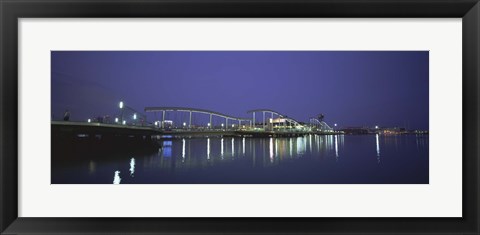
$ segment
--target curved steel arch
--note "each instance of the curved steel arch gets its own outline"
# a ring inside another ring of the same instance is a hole
[[[282,117],[283,117],[285,116],[280,113],[270,109],[254,109],[256,110],[251,110],[247,111],[247,113],[262,112],[268,112],[273,113]]]
[[[328,130],[332,130],[334,129],[330,127],[327,123],[323,121],[319,121],[319,120],[315,118],[311,118],[310,120],[312,121],[313,120],[319,124],[324,128]]]
[[[191,112],[209,114],[217,116],[234,120],[245,121],[249,121],[252,119],[246,118],[241,118],[232,116],[217,112],[209,110],[203,109],[184,107],[147,107],[143,110],[146,112],[153,112],[170,111]]]
[[[256,110],[251,110],[247,111],[247,113],[262,112],[268,112],[273,113],[281,117],[282,118],[284,118],[293,123],[296,125],[301,125],[298,121],[292,118],[288,117],[287,116],[280,113],[276,111],[269,109],[254,109]]]

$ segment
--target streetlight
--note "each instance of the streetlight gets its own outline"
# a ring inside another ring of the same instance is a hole
[[[89,124],[91,121],[91,119],[86,120],[88,121]]]
[[[375,127],[375,129],[378,129],[379,128],[377,124]]]
[[[133,118],[135,121],[137,119],[137,115],[138,114],[134,113]]]
[[[232,128],[236,127],[235,126],[235,124],[232,124]]]
[[[183,127],[187,126],[186,125],[186,122],[183,122]]]
[[[334,126],[337,127],[337,124],[335,122]]]
[[[115,118],[115,123],[118,123],[119,119],[117,118]]]

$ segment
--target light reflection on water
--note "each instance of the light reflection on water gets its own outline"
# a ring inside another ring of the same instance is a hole
[[[108,172],[111,181],[111,172],[115,172],[113,184],[134,183],[322,183],[428,183],[428,136],[386,136],[377,134],[358,136],[330,135],[310,135],[295,137],[246,138],[242,137],[176,138],[161,139],[161,149],[150,155],[136,155],[126,158],[88,159],[84,173],[76,168],[71,168],[72,176],[88,178],[90,183],[103,183],[99,175]],[[53,168],[52,181],[68,182],[68,176],[55,177],[57,171]],[[82,182],[82,179],[75,178],[75,182]],[[382,164],[379,163],[382,154]]]
[[[243,137],[242,142],[242,146],[243,152],[242,150],[244,156],[245,154],[245,137]]]
[[[182,159],[183,157],[182,161],[186,160],[185,159],[185,151],[186,153],[185,148],[185,143],[186,143],[185,139],[182,139]]]
[[[133,158],[131,158],[130,163],[130,167],[129,172],[130,170],[130,176],[134,177],[135,169],[135,159]]]
[[[223,160],[224,152],[224,138],[221,138],[221,156]]]
[[[207,159],[210,160],[210,138],[207,138]]]
[[[338,153],[338,137],[339,136],[335,135],[335,154],[338,161],[339,154]]]
[[[376,143],[377,159],[378,163],[380,163],[380,153],[379,138],[379,134],[376,134]]]
[[[119,173],[120,175],[120,171],[115,171],[114,176],[113,184],[120,184],[121,180]]]

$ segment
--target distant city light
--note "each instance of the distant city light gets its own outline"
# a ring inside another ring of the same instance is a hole
[[[91,121],[91,119],[86,120],[88,121],[89,124]]]
[[[120,101],[119,106],[120,109],[123,109],[124,103],[123,105],[123,101]]]

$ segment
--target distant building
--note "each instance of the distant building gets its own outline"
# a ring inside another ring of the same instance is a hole
[[[382,134],[389,135],[406,134],[407,132],[405,128],[394,127],[392,128],[383,128],[381,131]]]
[[[343,132],[345,133],[343,134],[369,134],[369,128],[361,127],[347,127],[339,130]]]

